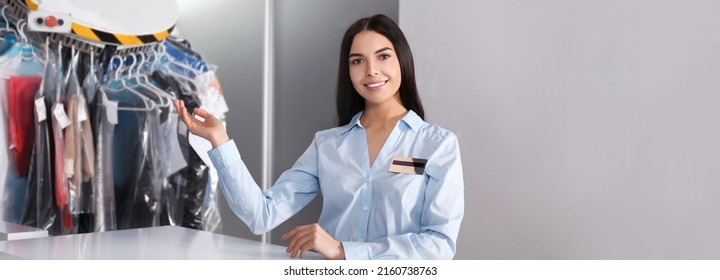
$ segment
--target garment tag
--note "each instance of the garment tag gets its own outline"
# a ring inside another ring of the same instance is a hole
[[[85,100],[82,96],[81,94],[78,103],[78,122],[82,122],[88,120],[87,107]]]
[[[118,124],[118,102],[116,101],[106,100],[106,106],[107,112],[106,110],[107,117],[109,122],[114,125]]]
[[[46,108],[44,100],[44,97],[41,97],[35,100],[36,118],[38,123],[46,120],[47,116],[46,112]]]
[[[68,179],[74,176],[74,159],[72,158],[65,158],[64,161],[64,173]]]
[[[88,118],[85,106],[82,104],[78,104],[78,122],[82,122],[87,120]]]
[[[390,165],[389,170],[391,172],[399,173],[412,174],[422,175],[428,159],[414,158],[394,156]]]
[[[53,113],[61,128],[62,129],[64,129],[71,124],[71,122],[66,113],[64,109],[64,105],[60,103],[56,103],[53,109]]]

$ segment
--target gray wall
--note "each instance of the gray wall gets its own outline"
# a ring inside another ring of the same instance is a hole
[[[400,21],[415,54],[418,83],[429,120],[453,131],[459,136],[464,164],[466,213],[459,239],[457,259],[720,259],[720,134],[718,128],[720,93],[720,1],[699,1],[644,0],[624,1],[524,0],[464,1],[400,0]]]
[[[273,97],[274,101],[273,116],[272,177],[274,182],[282,172],[290,168],[310,144],[315,132],[336,126],[335,92],[340,44],[344,33],[349,25],[359,18],[379,13],[383,13],[397,20],[398,10],[398,1],[376,0],[355,1],[349,0],[276,0],[274,4],[273,18],[274,46],[274,59]],[[288,244],[279,238],[296,226],[317,222],[322,206],[321,196],[319,196],[299,213],[272,231],[271,238],[272,243],[281,244]]]
[[[271,53],[274,71],[271,79],[273,100],[271,161],[272,183],[285,170],[289,169],[310,143],[315,132],[332,127],[335,123],[335,111],[334,98],[340,42],[347,27],[356,19],[382,12],[397,20],[398,14],[398,0],[374,0],[369,1],[335,0],[273,0],[272,5],[273,49]],[[206,60],[219,66],[218,75],[231,111],[227,115],[228,132],[231,138],[235,139],[241,154],[256,182],[262,183],[262,112],[264,4],[264,0],[215,0],[211,1],[179,0],[180,16],[177,25],[182,36],[190,41],[194,49],[203,54]],[[272,231],[271,242],[279,244],[288,244],[279,237],[296,226],[317,222],[322,205],[319,197],[302,211]],[[221,211],[224,234],[260,240],[259,236],[253,236],[245,224],[230,211],[225,200],[221,197]]]

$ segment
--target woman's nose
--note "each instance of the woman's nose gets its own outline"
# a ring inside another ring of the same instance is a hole
[[[369,77],[373,76],[377,76],[379,72],[378,71],[374,65],[374,63],[367,63],[366,75]]]

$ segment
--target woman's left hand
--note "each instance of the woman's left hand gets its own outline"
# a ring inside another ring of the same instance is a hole
[[[321,254],[327,259],[345,259],[344,249],[342,243],[336,240],[331,236],[321,227],[317,223],[299,226],[282,236],[283,240],[291,239],[291,241],[286,252],[290,253],[292,258],[296,257],[299,252],[300,258],[304,258],[305,254],[308,250],[313,250]]]

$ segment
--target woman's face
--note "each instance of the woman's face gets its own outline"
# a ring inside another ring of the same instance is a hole
[[[394,101],[400,103],[399,88],[401,84],[401,73],[400,64],[391,41],[384,36],[374,31],[363,31],[356,34],[351,45],[349,59],[349,71],[351,80],[355,89],[365,100],[367,105],[379,105],[388,102]]]

